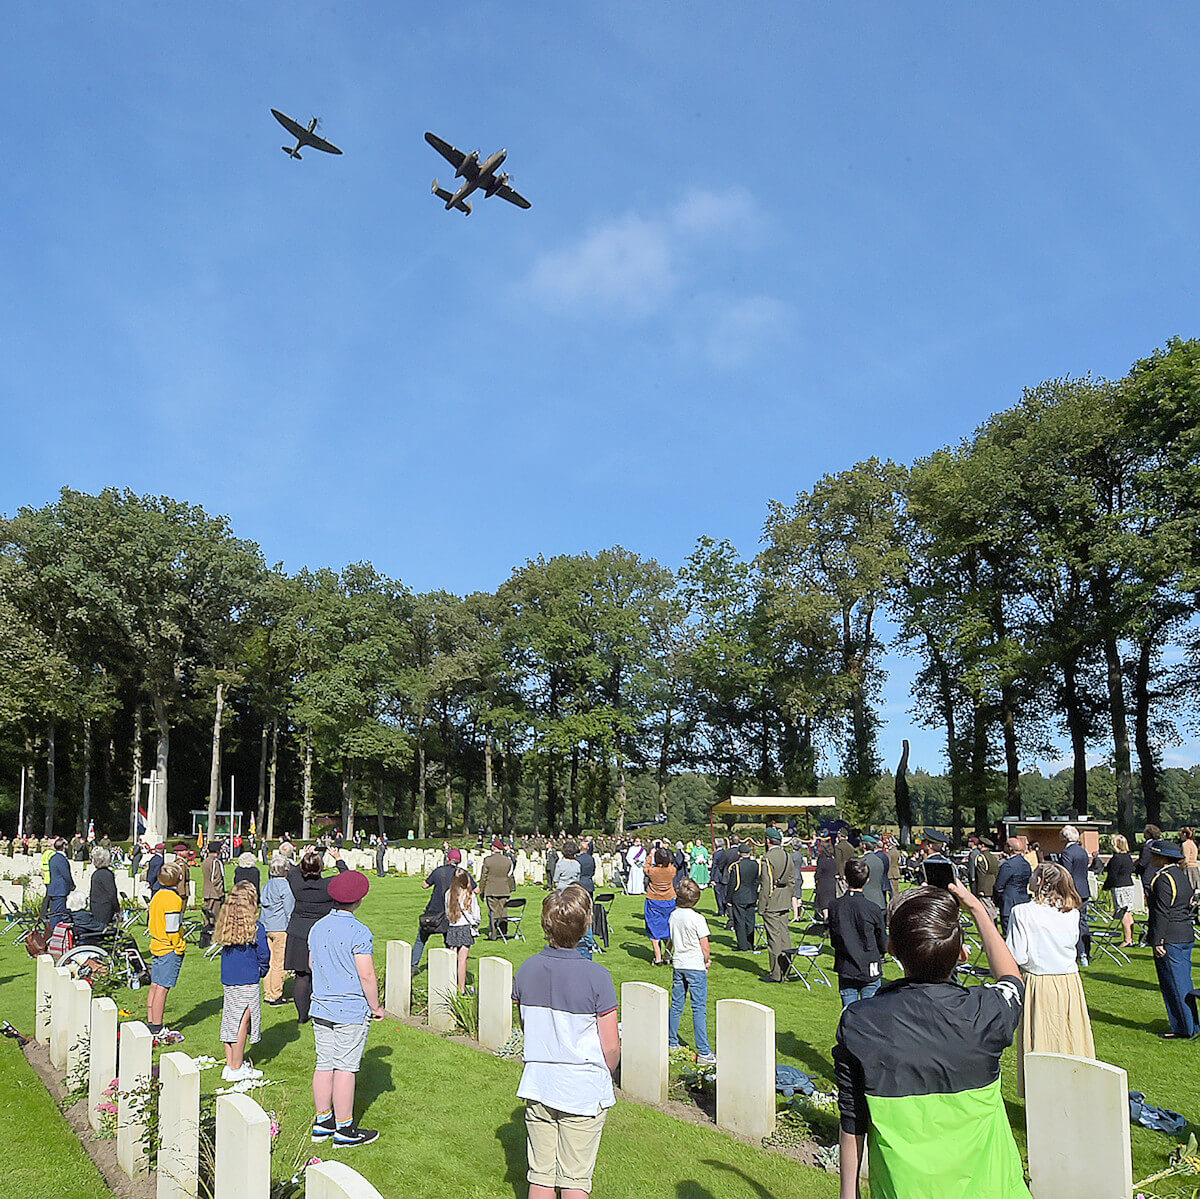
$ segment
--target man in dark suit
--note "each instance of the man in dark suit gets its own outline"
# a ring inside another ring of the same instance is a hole
[[[1087,919],[1088,902],[1091,897],[1089,870],[1090,856],[1087,851],[1079,842],[1079,834],[1075,826],[1067,825],[1063,830],[1063,836],[1067,843],[1060,855],[1060,862],[1068,871],[1083,903],[1080,914],[1080,936],[1077,946],[1077,958],[1081,966],[1089,966],[1091,942],[1090,928]]]
[[[165,861],[165,843],[159,843],[154,848],[153,855],[148,862],[145,874],[147,884],[152,898],[160,888],[158,881],[158,875]]]
[[[724,917],[727,904],[728,871],[734,856],[727,847],[723,838],[717,838],[712,861],[712,871],[711,875],[717,916]]]
[[[1032,871],[1022,852],[1023,847],[1020,838],[1009,838],[1006,844],[1006,858],[999,868],[993,890],[993,897],[999,911],[1002,932],[1007,933],[1008,919],[1013,907],[1030,900],[1028,887]]]
[[[483,861],[480,873],[480,892],[487,903],[489,915],[489,930],[487,940],[499,940],[501,929],[507,934],[506,912],[507,902],[514,889],[514,866],[509,856],[504,851],[503,842],[498,838],[493,840],[491,853]]]
[[[56,922],[58,917],[65,916],[67,911],[67,896],[75,888],[69,860],[67,856],[68,842],[60,837],[53,842],[53,851],[48,861],[46,895],[49,905],[49,914],[52,924]]]
[[[758,898],[759,864],[751,855],[751,845],[748,840],[740,845],[738,858],[729,869],[728,898],[730,906],[732,926],[736,939],[736,949],[750,952],[753,948],[753,932],[756,906]]]

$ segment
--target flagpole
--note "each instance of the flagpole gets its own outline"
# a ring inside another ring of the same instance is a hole
[[[23,837],[25,797],[26,765],[22,764],[21,770],[19,816],[18,819],[17,838]]]

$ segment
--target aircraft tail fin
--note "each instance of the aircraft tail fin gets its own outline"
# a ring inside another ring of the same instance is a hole
[[[298,147],[294,148],[285,145],[280,148],[291,157],[297,160],[301,160],[302,156],[298,151]]]

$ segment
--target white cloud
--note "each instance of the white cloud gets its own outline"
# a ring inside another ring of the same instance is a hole
[[[749,192],[739,188],[721,192],[702,190],[690,191],[670,214],[670,224],[677,232],[700,237],[711,236],[726,233],[743,236],[755,233],[759,225],[759,214],[755,201]]]
[[[709,361],[719,369],[732,369],[758,358],[783,340],[789,329],[792,313],[788,305],[769,296],[757,295],[731,301],[722,306],[714,316],[704,339],[704,351]]]

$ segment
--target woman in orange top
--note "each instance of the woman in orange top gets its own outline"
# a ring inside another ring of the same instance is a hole
[[[676,870],[671,854],[660,846],[653,853],[652,862],[646,869],[647,895],[644,906],[647,929],[654,951],[654,965],[663,965],[662,944],[669,936],[669,919],[676,906],[676,896],[674,885]]]

